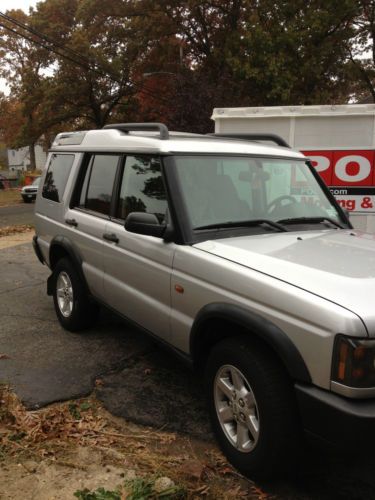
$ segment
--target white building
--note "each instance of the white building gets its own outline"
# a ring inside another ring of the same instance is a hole
[[[30,169],[30,155],[29,148],[28,146],[17,149],[8,149],[8,159],[9,171],[26,171]],[[46,153],[40,145],[35,145],[35,151],[36,169],[42,170],[44,167],[46,161],[47,155]]]

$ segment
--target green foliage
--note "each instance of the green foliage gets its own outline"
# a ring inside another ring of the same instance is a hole
[[[21,441],[26,435],[26,433],[24,432],[17,432],[13,434],[10,434],[8,437],[8,438],[10,441],[17,442]]]
[[[81,411],[87,411],[92,408],[92,407],[91,403],[90,403],[86,401],[86,402],[81,403],[79,407]]]
[[[69,404],[68,408],[71,415],[75,420],[80,420],[82,417],[81,412],[83,412],[87,411],[92,408],[92,404],[87,401],[86,401],[78,405],[78,404],[74,403],[69,403]]]
[[[87,489],[75,491],[74,496],[81,500],[121,500],[121,498],[125,498],[128,500],[182,500],[186,498],[186,492],[183,487],[176,486],[172,486],[160,492],[156,492],[154,488],[156,479],[155,477],[151,477],[147,478],[137,478],[125,481],[123,486],[119,486],[116,490],[106,490],[101,487],[93,492]]]
[[[81,500],[121,500],[121,497],[119,493],[115,491],[109,491],[102,488],[98,488],[95,492],[91,492],[87,489],[75,491],[74,496]]]
[[[82,419],[81,418],[81,414],[79,410],[79,407],[74,403],[70,403],[68,407],[70,413],[72,417],[76,420]]]

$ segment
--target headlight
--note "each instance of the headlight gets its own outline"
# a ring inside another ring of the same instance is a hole
[[[375,340],[350,338],[340,335],[336,337],[333,354],[332,375],[332,381],[354,388],[371,388],[375,387]]]

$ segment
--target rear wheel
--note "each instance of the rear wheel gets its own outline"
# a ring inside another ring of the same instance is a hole
[[[214,431],[221,447],[230,462],[245,475],[262,479],[278,476],[280,472],[292,466],[299,452],[300,428],[292,384],[278,360],[261,344],[255,341],[250,342],[246,337],[224,339],[211,350],[206,369],[206,375],[210,415]]]
[[[53,272],[54,280],[53,295],[55,310],[60,323],[64,328],[70,331],[79,331],[91,326],[97,317],[98,309],[98,305],[90,301],[84,284],[72,262],[67,258],[62,258],[57,264]]]

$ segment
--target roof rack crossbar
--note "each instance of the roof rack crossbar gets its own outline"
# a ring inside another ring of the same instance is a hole
[[[168,128],[163,123],[129,123],[109,124],[104,126],[103,129],[116,129],[128,133],[132,131],[159,131],[161,140],[165,140],[169,139],[169,133]]]
[[[253,133],[215,133],[213,134],[208,134],[216,137],[229,138],[246,140],[251,141],[270,141],[280,146],[290,148],[289,144],[281,137],[275,134]]]

